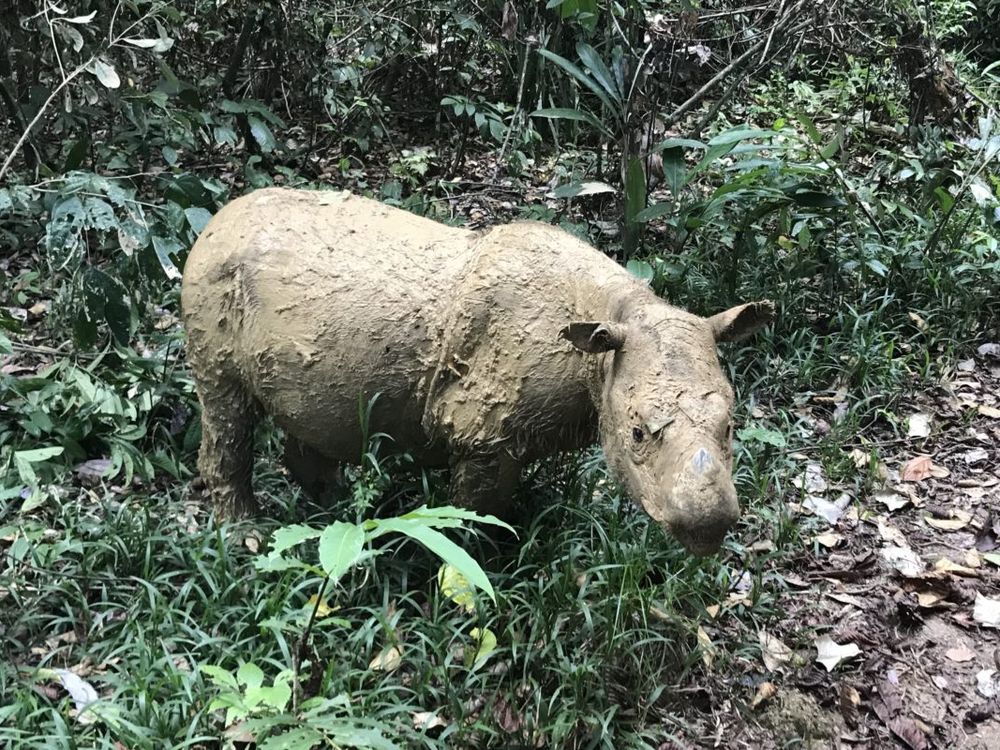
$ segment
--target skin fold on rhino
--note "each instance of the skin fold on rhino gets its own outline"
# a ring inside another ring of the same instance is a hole
[[[181,292],[188,353],[203,410],[199,468],[221,517],[242,517],[258,510],[251,486],[253,427],[267,414],[286,432],[288,468],[308,488],[343,462],[358,462],[364,437],[358,407],[376,395],[368,430],[385,433],[424,466],[451,468],[451,502],[501,517],[509,512],[522,467],[539,458],[601,442],[609,467],[634,500],[695,554],[713,553],[740,513],[730,471],[733,392],[720,367],[715,345],[747,336],[772,320],[770,302],[747,303],[705,319],[669,306],[614,261],[561,229],[535,222],[519,222],[480,232],[451,227],[347,193],[275,189],[258,190],[227,205],[208,223],[187,259]]]

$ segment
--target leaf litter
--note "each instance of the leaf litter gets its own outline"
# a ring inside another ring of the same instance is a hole
[[[789,587],[784,618],[757,633],[765,676],[777,675],[773,683],[760,683],[745,697],[757,707],[779,702],[790,684],[815,686],[827,711],[837,711],[851,731],[840,738],[851,746],[927,748],[943,746],[993,748],[1000,733],[1000,675],[994,662],[1000,637],[1000,418],[1000,347],[985,349],[956,369],[954,382],[916,394],[902,415],[905,439],[888,427],[881,442],[870,430],[859,436],[860,446],[843,450],[866,484],[829,476],[807,450],[789,456],[802,462],[794,475],[791,507],[810,525],[807,548],[795,573],[784,575]],[[814,640],[815,658],[808,667],[793,653],[787,662],[779,645],[799,641],[805,621],[828,634]],[[836,508],[842,492],[860,501]],[[831,706],[826,696],[840,695],[839,704]]]

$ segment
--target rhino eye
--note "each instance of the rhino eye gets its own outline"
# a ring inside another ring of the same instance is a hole
[[[642,429],[638,427],[634,427],[632,430],[632,436],[633,440],[637,443],[641,443],[644,439],[644,433]]]

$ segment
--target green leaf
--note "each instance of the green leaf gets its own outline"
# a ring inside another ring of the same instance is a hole
[[[441,591],[446,597],[470,614],[475,611],[475,603],[474,590],[468,579],[455,568],[448,564],[442,564],[438,572],[438,584]]]
[[[597,181],[582,181],[569,183],[562,185],[551,191],[550,196],[557,198],[568,198],[605,193],[616,193],[615,188],[605,183]]]
[[[322,531],[319,541],[319,558],[321,566],[326,574],[334,581],[338,580],[346,571],[357,563],[362,556],[365,539],[363,527],[338,521],[328,526]]]
[[[11,341],[2,333],[0,333],[0,354],[9,354],[13,352],[13,345]]]
[[[182,251],[182,246],[175,240],[162,237],[154,234],[151,239],[154,251],[167,278],[173,280],[179,280],[181,277],[181,273],[177,267],[171,255]]]
[[[621,108],[622,94],[619,90],[612,74],[594,48],[584,42],[578,42],[576,49],[578,56],[588,70],[603,88],[609,97]]]
[[[788,195],[797,204],[804,207],[815,208],[831,208],[844,207],[848,205],[847,201],[835,195],[824,192],[809,190],[804,190]]]
[[[675,208],[671,202],[665,201],[658,203],[652,204],[637,214],[635,218],[635,222],[647,222],[672,213]]]
[[[305,525],[295,524],[277,529],[272,536],[270,553],[275,554],[279,554],[290,548],[321,535],[322,530]]]
[[[888,275],[889,269],[879,260],[872,258],[865,261],[866,266],[874,273],[880,277],[884,278]]]
[[[614,103],[600,85],[577,66],[565,58],[546,49],[539,49],[539,54],[556,64],[578,82],[595,94],[616,118],[621,119],[621,108]]]
[[[246,118],[250,127],[251,134],[265,153],[269,153],[275,150],[278,145],[271,130],[263,120],[255,116],[250,115]]]
[[[665,149],[682,148],[700,149],[704,150],[708,148],[708,144],[701,141],[684,138],[668,138],[654,146],[653,151],[660,151]]]
[[[633,157],[628,163],[626,176],[625,207],[625,222],[635,224],[637,215],[645,208],[647,197],[645,175],[641,158]]]
[[[124,38],[123,41],[136,47],[143,49],[150,49],[155,52],[164,52],[170,49],[173,45],[174,40],[167,37],[159,38]]]
[[[185,209],[184,212],[188,222],[191,227],[196,234],[200,234],[211,219],[213,215],[207,209],[200,207],[193,206]]]
[[[315,729],[308,727],[296,727],[271,736],[257,744],[258,750],[308,750],[323,743],[326,738],[322,733]]]
[[[517,533],[511,526],[492,515],[486,514],[480,514],[470,510],[449,505],[429,508],[425,505],[405,514],[402,518],[407,519],[419,519],[430,525],[434,525],[444,519],[461,519],[503,527],[513,533]]]
[[[325,575],[323,571],[317,567],[308,564],[295,558],[287,558],[281,555],[272,552],[265,556],[261,555],[257,556],[253,562],[255,569],[261,572],[284,572],[288,570],[303,570],[311,572],[321,577]]]
[[[104,87],[111,89],[117,89],[120,85],[121,81],[114,67],[104,59],[100,58],[95,58],[86,69],[93,74]]]
[[[199,665],[199,671],[207,675],[213,683],[219,686],[227,687],[233,690],[238,690],[238,682],[231,672],[215,665]]]
[[[812,119],[804,112],[800,111],[794,113],[795,118],[802,124],[808,135],[813,142],[819,146],[822,142],[822,136]]]
[[[654,270],[648,262],[640,260],[632,259],[627,262],[626,269],[640,280],[648,284],[654,277]]]
[[[474,671],[482,667],[497,647],[497,639],[495,633],[488,628],[476,628],[471,629],[470,634],[477,642],[477,648],[475,652],[467,650],[465,658],[465,662],[467,667]]]
[[[786,445],[786,439],[782,433],[764,428],[759,426],[750,426],[739,430],[737,434],[738,439],[743,442],[754,442],[766,444],[779,448],[784,448]]]
[[[397,518],[380,520],[378,534],[395,531],[418,541],[445,562],[451,565],[474,586],[482,590],[495,602],[495,593],[485,573],[478,563],[465,551],[441,533],[416,519]]]
[[[178,158],[177,150],[168,145],[165,145],[160,149],[166,163],[171,166],[176,165]]]
[[[754,138],[770,138],[779,134],[771,130],[765,130],[741,127],[732,129],[719,133],[708,141],[708,145],[711,146],[735,144],[742,141]]]
[[[611,137],[612,133],[596,116],[589,112],[570,108],[544,108],[532,112],[530,116],[535,117],[541,117],[551,119],[562,119],[586,122],[606,136]]]
[[[83,275],[83,286],[86,313],[91,320],[104,320],[118,344],[128,344],[131,315],[127,291],[121,282],[95,267],[87,267]]]
[[[249,690],[260,687],[263,683],[264,677],[263,671],[257,665],[252,662],[245,662],[239,668],[236,674],[236,678],[239,683],[244,685]]]
[[[75,142],[68,153],[64,165],[64,171],[69,171],[77,169],[83,161],[87,154],[90,144],[90,140],[85,137]]]
[[[63,446],[53,446],[51,447],[39,448],[19,451],[15,451],[14,455],[16,460],[31,463],[35,463],[45,461],[60,455],[64,452]]]

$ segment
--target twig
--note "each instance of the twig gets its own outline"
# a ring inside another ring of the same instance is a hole
[[[664,119],[664,127],[669,127],[700,102],[704,95],[722,80],[735,68],[764,45],[764,39],[753,45],[737,58],[732,61]]]
[[[765,61],[775,33],[778,27],[777,23],[772,26],[768,37],[758,65],[762,65]],[[778,15],[780,19],[787,0],[781,0],[781,1],[778,11]]]
[[[66,87],[96,59],[96,54],[70,73],[50,94],[46,99],[11,150],[0,169],[0,181],[4,177],[14,159],[23,146],[31,132],[44,115],[52,102]]]
[[[528,44],[525,47],[524,60],[522,66],[518,89],[517,99],[512,117],[503,141],[501,149],[494,167],[493,176],[494,180],[498,179],[500,169],[500,165],[504,163],[511,136],[522,110],[524,90],[529,60],[533,53],[532,45]]]
[[[327,575],[323,580],[322,584],[306,626],[296,644],[293,654],[293,679],[292,702],[292,714],[297,713],[301,690],[299,678],[302,657],[302,653],[306,648],[313,624],[317,617],[318,610],[322,603],[324,594],[330,579]]]
[[[665,126],[669,127],[700,102],[703,97],[732,71],[764,46],[770,38],[770,34],[768,39],[762,39],[752,45],[738,57],[732,61],[664,119]],[[771,34],[794,17],[804,4],[802,0],[790,9],[772,26]],[[807,21],[796,26],[790,33],[797,31],[807,26],[809,22]]]

